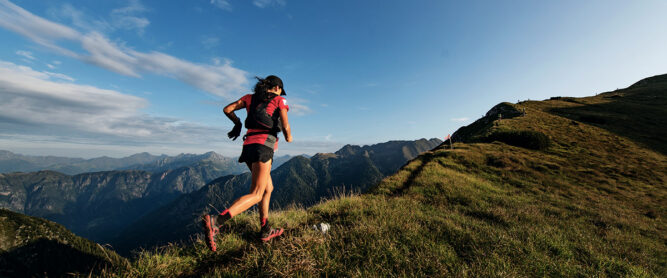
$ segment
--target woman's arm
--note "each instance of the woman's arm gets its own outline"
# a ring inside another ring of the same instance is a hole
[[[241,109],[245,107],[245,103],[241,98],[239,100],[230,104],[223,108],[223,111],[228,118],[234,123],[234,128],[228,133],[228,137],[234,140],[239,136],[242,128],[242,124],[239,118],[235,115],[234,111]]]
[[[239,118],[235,115],[234,111],[239,110],[245,108],[245,102],[241,99],[231,103],[225,107],[224,107],[223,111],[228,118],[235,124],[239,124],[241,123]]]
[[[280,109],[280,116],[282,124],[282,128],[286,142],[292,142],[292,137],[290,127],[288,120],[287,111],[286,109]]]

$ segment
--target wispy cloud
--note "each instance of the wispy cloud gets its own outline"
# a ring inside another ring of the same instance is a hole
[[[151,23],[148,19],[139,15],[148,10],[137,0],[130,0],[127,6],[119,8],[112,10],[110,15],[114,26],[117,28],[129,30],[136,30],[138,34],[143,35],[145,28]]]
[[[260,8],[264,8],[272,6],[285,6],[286,4],[286,0],[253,0],[252,2],[255,6]],[[223,10],[230,11],[232,11],[232,6],[229,0],[210,0],[210,4],[214,6]]]
[[[52,61],[51,63],[47,63],[46,65],[49,69],[53,69],[51,70],[58,68],[56,67],[62,63],[59,61]]]
[[[288,105],[290,109],[290,113],[301,116],[304,115],[309,114],[312,112],[311,108],[307,105],[308,101],[304,99],[293,97],[288,97]]]
[[[232,9],[231,5],[228,0],[210,0],[210,3],[216,7],[224,10],[231,11]]]
[[[13,31],[29,38],[39,44],[47,47],[61,54],[78,59],[126,76],[139,77],[145,73],[161,75],[181,81],[209,93],[229,99],[235,93],[244,89],[244,85],[248,82],[246,72],[231,66],[231,62],[227,61],[220,65],[210,65],[190,62],[167,54],[155,51],[149,52],[139,52],[125,46],[123,42],[113,42],[99,32],[91,31],[85,34],[66,26],[45,19],[37,16],[6,0],[0,0],[0,26]],[[58,42],[63,40],[78,42],[87,53],[79,53],[58,45]],[[125,14],[140,11],[142,7],[134,5],[139,2],[131,2],[130,6],[121,9],[116,13]]]
[[[85,31],[111,32],[115,29],[108,21],[100,17],[92,17],[87,15],[81,10],[68,3],[66,3],[58,8],[54,7],[48,10],[48,15],[52,18],[62,21],[70,22],[73,26]]]
[[[22,50],[18,50],[17,52],[16,50],[16,54],[20,56],[24,57],[30,60],[35,60],[35,58],[32,54],[31,52]]]
[[[451,118],[450,120],[454,122],[465,122],[469,120],[469,118],[467,117],[463,117],[459,118]]]
[[[263,8],[271,6],[284,6],[286,5],[286,1],[284,0],[253,0],[253,4],[258,7],[261,8]]]
[[[129,0],[126,6],[120,7],[112,10],[107,18],[101,17],[92,17],[88,15],[83,11],[68,3],[63,4],[60,8],[53,8],[49,9],[48,14],[52,17],[61,20],[69,20],[73,26],[85,31],[93,31],[105,33],[117,30],[134,30],[138,35],[143,35],[146,27],[150,24],[149,20],[141,14],[149,10],[137,0]]]

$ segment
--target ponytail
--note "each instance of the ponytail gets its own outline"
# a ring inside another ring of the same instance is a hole
[[[253,101],[256,101],[263,102],[267,100],[271,97],[271,95],[268,91],[269,88],[270,90],[270,82],[268,82],[268,80],[260,78],[261,77],[255,77],[258,81],[255,86],[253,90],[254,94],[253,95]]]

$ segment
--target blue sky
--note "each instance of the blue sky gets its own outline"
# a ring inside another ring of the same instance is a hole
[[[278,154],[333,152],[345,144],[370,144],[393,140],[442,137],[475,120],[498,102],[548,98],[552,96],[586,96],[627,86],[642,78],[667,72],[667,18],[661,13],[667,10],[666,1],[295,1],[291,0],[85,1],[0,1],[0,104],[0,148],[24,154],[88,157],[104,155],[118,157],[145,151],[155,154],[201,153],[212,150],[232,157],[240,154],[241,142],[227,140],[226,133],[232,126],[220,109],[250,91],[254,76],[279,75],[285,83],[294,143],[281,142]]]

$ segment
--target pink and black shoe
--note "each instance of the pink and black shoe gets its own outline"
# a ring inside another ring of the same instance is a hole
[[[283,228],[272,228],[265,232],[262,232],[261,240],[265,242],[267,242],[270,240],[283,234],[284,230]]]
[[[215,252],[217,248],[215,240],[215,236],[219,233],[219,229],[215,222],[216,217],[208,214],[207,214],[203,216],[203,224],[206,235],[206,241],[207,245],[211,250],[211,251]]]
[[[269,222],[268,224],[268,219],[264,218],[262,221],[261,229],[260,234],[261,232],[260,238],[262,241],[267,242],[270,240],[283,234],[284,231],[283,228],[271,228]]]

